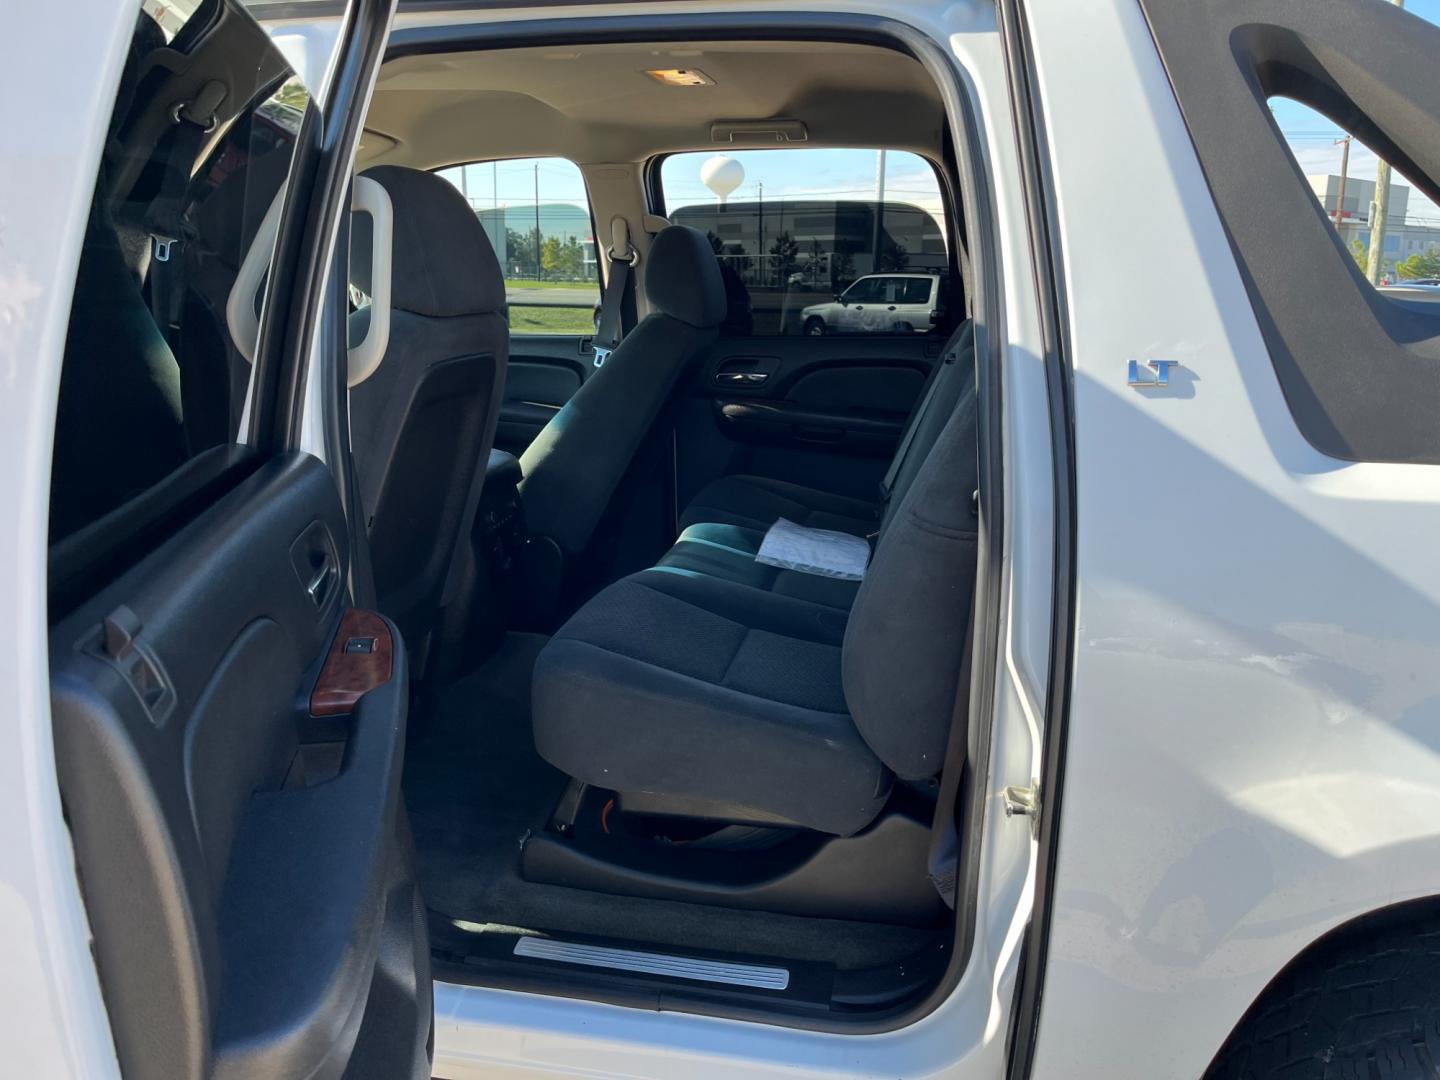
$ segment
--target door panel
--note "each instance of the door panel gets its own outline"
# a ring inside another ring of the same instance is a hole
[[[505,386],[495,441],[496,448],[520,455],[539,432],[579,388],[594,364],[590,336],[558,335],[511,335]]]
[[[678,504],[683,507],[701,487],[720,476],[739,473],[771,477],[863,498],[877,497],[879,482],[897,445],[906,420],[943,345],[938,336],[914,335],[863,337],[722,337],[701,360],[682,403],[677,432]]]
[[[425,1076],[430,1022],[428,954],[419,893],[397,794],[408,701],[404,652],[394,628],[382,621],[359,638],[366,659],[389,649],[389,666],[346,715],[313,717],[310,696],[346,608],[347,530],[330,472],[314,458],[294,452],[272,459],[154,552],[54,626],[50,640],[57,763],[94,939],[96,962],[122,1068],[127,1076]]]

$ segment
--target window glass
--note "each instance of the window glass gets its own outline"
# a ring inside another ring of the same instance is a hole
[[[115,104],[79,264],[62,369],[52,475],[50,536],[53,543],[110,514],[199,459],[218,461],[215,451],[236,440],[251,368],[229,332],[225,312],[241,261],[288,172],[297,130],[310,104],[306,91],[262,29],[237,9],[217,25],[208,4],[195,9],[192,18],[208,20],[201,35],[184,21],[195,5],[146,5],[139,15]],[[176,107],[172,50],[194,49],[193,64],[217,63],[219,75]]]
[[[683,153],[665,157],[659,170],[666,214],[673,223],[690,225],[706,233],[722,267],[731,305],[722,333],[737,334],[927,333],[947,331],[950,255],[943,201],[933,165],[913,153],[890,150],[777,149],[752,151]],[[889,305],[926,304],[936,284],[936,308],[923,311],[888,311]],[[916,277],[887,278],[886,270]],[[856,305],[883,304],[879,310]]]
[[[898,296],[898,302],[911,305],[924,304],[929,303],[933,287],[933,283],[929,279],[913,277],[899,279]]]
[[[1440,207],[1361,141],[1320,113],[1290,98],[1274,97],[1269,102],[1272,113],[1313,195],[1365,279],[1392,299],[1440,301]]]
[[[599,280],[591,210],[582,174],[574,163],[564,158],[531,158],[469,164],[438,170],[437,174],[451,182],[466,197],[484,227],[505,273],[511,328],[513,333],[587,335],[594,333]]]

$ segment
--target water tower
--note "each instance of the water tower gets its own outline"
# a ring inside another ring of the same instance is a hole
[[[700,170],[700,179],[716,196],[723,207],[727,197],[743,183],[745,175],[744,167],[739,161],[724,155],[717,155],[705,161]]]

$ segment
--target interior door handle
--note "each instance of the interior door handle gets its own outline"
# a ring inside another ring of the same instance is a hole
[[[306,590],[316,608],[323,608],[329,598],[332,588],[337,577],[337,572],[333,562],[326,556],[306,586]]]
[[[729,371],[719,373],[716,378],[716,382],[726,384],[735,385],[756,386],[764,384],[769,379],[769,373],[756,371]]]

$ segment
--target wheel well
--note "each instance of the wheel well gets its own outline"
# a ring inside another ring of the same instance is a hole
[[[1208,1080],[1214,1080],[1236,1043],[1246,1037],[1251,1028],[1261,1023],[1276,1004],[1293,996],[1298,986],[1304,985],[1309,977],[1331,966],[1341,957],[1363,956],[1395,947],[1395,936],[1440,934],[1440,895],[1402,902],[1363,913],[1332,929],[1310,943],[1298,953],[1273,977],[1232,1028],[1218,1049],[1205,1074]]]

